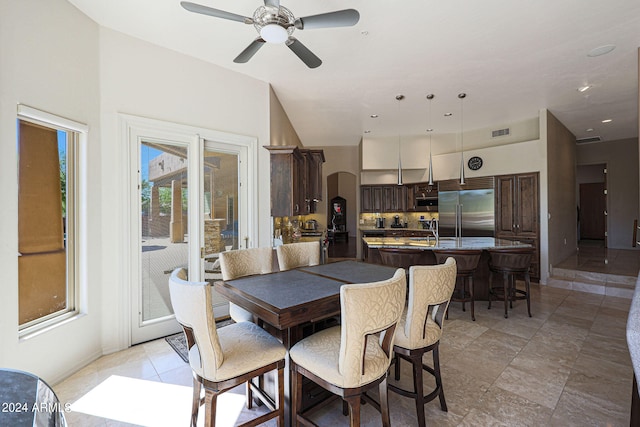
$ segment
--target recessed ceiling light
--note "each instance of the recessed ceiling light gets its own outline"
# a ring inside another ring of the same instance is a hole
[[[579,92],[584,92],[590,89],[592,86],[589,85],[585,85],[580,87],[577,89]]]
[[[377,118],[379,117],[378,114],[371,114],[370,117],[373,118]]]
[[[607,54],[614,50],[617,47],[614,45],[602,45],[604,46],[597,47],[593,49],[588,52],[587,56],[591,57],[595,57]]]
[[[452,116],[452,113],[448,112],[443,115],[446,117]]]
[[[606,119],[601,121],[603,122],[601,123],[608,123],[612,122],[612,119]]]
[[[592,132],[595,130],[593,128],[589,128],[584,131],[588,132]]]

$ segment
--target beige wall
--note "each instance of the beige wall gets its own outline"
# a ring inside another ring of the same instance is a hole
[[[269,87],[270,124],[270,145],[281,146],[288,146],[288,145],[301,147],[303,146],[297,134],[272,87]]]
[[[39,1],[25,0],[14,2],[0,2],[0,167],[0,219],[0,268],[2,275],[0,306],[0,366],[27,370],[54,382],[77,369],[102,354],[102,343],[100,331],[103,306],[101,301],[102,251],[100,244],[103,235],[100,221],[81,222],[80,229],[86,243],[80,265],[80,274],[83,278],[82,298],[84,316],[26,340],[18,339],[18,239],[16,123],[16,105],[20,103],[82,123],[89,125],[88,143],[82,150],[81,159],[89,167],[82,176],[84,193],[82,197],[83,217],[100,217],[102,209],[101,191],[100,138],[98,46],[99,30],[96,24],[64,0]]]
[[[549,263],[554,265],[562,261],[575,252],[577,245],[577,200],[575,183],[576,179],[576,151],[575,136],[549,112],[547,112],[547,136],[548,140],[547,153],[548,187],[548,210],[549,216],[548,227]]]
[[[632,245],[633,221],[638,218],[639,191],[638,176],[639,171],[638,156],[638,138],[600,143],[583,144],[577,147],[577,165],[607,164],[607,209],[608,213],[607,220],[608,244],[610,248],[623,249],[633,249]]]

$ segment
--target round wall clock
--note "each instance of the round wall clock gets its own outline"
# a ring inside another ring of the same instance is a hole
[[[483,161],[481,157],[476,156],[472,157],[468,160],[468,165],[469,169],[473,170],[477,170],[481,168],[483,164]]]

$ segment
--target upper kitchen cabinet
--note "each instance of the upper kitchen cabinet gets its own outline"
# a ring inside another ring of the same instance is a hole
[[[403,169],[428,169],[428,153],[425,153],[425,142],[420,140],[405,138],[401,141],[391,138],[382,138],[378,139],[364,139],[362,142],[362,170],[390,170],[398,168],[398,164],[399,154],[401,160]]]
[[[361,185],[361,213],[368,213],[400,212],[406,210],[407,202],[407,187],[395,185]]]
[[[305,176],[306,180],[305,191],[305,199],[311,202],[315,205],[315,203],[322,200],[322,166],[325,161],[324,153],[323,150],[309,149],[299,149],[304,159],[305,165]],[[313,206],[311,210],[315,211],[315,206]]]
[[[303,215],[315,212],[316,202],[322,199],[322,164],[324,160],[323,150],[310,150],[300,149],[295,146],[264,146],[270,151],[271,187],[271,216],[276,217]]]

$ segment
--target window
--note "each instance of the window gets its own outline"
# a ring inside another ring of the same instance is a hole
[[[56,323],[77,313],[78,277],[76,268],[78,261],[76,246],[77,237],[77,153],[80,142],[86,135],[86,126],[21,105],[18,108],[17,133],[18,167],[18,214],[19,330],[24,334]]]

